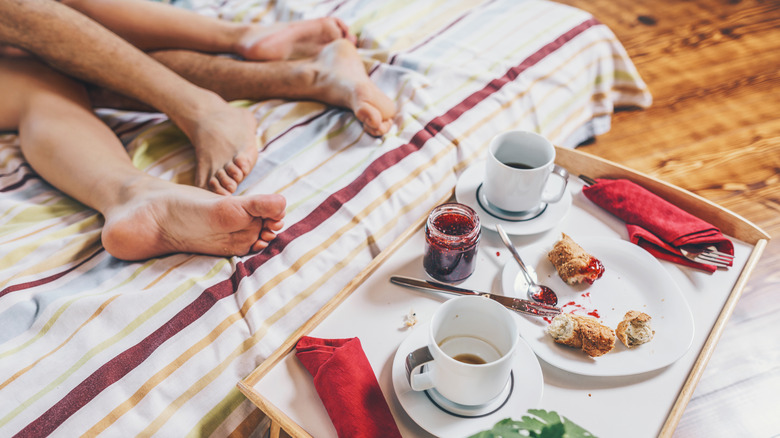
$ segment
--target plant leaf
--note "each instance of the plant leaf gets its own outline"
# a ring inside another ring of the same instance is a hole
[[[567,418],[560,416],[557,412],[538,409],[529,409],[527,415],[522,416],[521,420],[514,420],[510,418],[503,419],[494,425],[492,429],[481,432],[471,436],[470,438],[518,438],[522,437],[541,438],[590,438],[595,436]]]

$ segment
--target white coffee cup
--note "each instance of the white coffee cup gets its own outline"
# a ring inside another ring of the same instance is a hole
[[[485,177],[483,184],[484,195],[491,207],[510,212],[524,212],[539,209],[543,203],[559,202],[565,192],[569,174],[565,169],[555,164],[555,148],[551,142],[539,134],[528,131],[507,131],[496,136],[491,141],[486,162]],[[550,175],[556,175],[564,181],[552,195],[546,191]]]
[[[442,304],[433,315],[428,331],[428,344],[409,354],[406,359],[406,375],[412,389],[418,391],[434,388],[442,396],[452,402],[469,406],[478,406],[489,402],[501,394],[509,382],[514,358],[519,338],[519,329],[511,312],[493,300],[478,296],[464,296],[451,299]],[[480,363],[467,363],[462,360],[478,358]],[[418,372],[423,365],[427,365],[422,372]]]

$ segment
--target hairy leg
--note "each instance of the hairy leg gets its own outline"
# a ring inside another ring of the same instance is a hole
[[[40,176],[65,193],[104,214],[105,223],[102,233],[103,245],[109,253],[121,259],[138,260],[179,252],[190,252],[217,255],[242,255],[265,248],[281,227],[285,206],[284,198],[278,195],[223,196],[198,188],[176,184],[149,176],[134,167],[118,139],[92,112],[87,94],[82,85],[31,59],[0,58],[0,92],[4,97],[4,105],[0,107],[0,126],[4,129],[18,129],[22,151],[28,161]]]
[[[160,51],[151,53],[154,58],[197,85],[212,90],[227,100],[281,98],[295,100],[311,100],[350,109],[363,124],[366,131],[371,135],[380,136],[387,132],[392,124],[392,119],[396,112],[395,104],[369,79],[362,61],[354,46],[348,40],[340,39],[326,45],[316,57],[293,61],[259,62],[242,61],[187,51]]]
[[[146,0],[62,0],[65,4],[92,18],[139,48],[146,51],[164,49],[182,49],[208,53],[232,53],[251,60],[279,60],[314,56],[327,44],[336,39],[346,38],[354,44],[356,40],[342,20],[334,17],[326,17],[289,23],[277,23],[268,26],[252,23],[236,23],[205,16],[188,10]]]

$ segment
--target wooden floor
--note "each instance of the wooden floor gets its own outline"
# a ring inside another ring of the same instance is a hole
[[[611,131],[581,149],[688,189],[748,219],[773,237],[742,297],[675,432],[675,437],[780,437],[780,1],[736,0],[564,0],[560,1],[587,11],[611,28],[627,50],[654,97],[653,106],[648,110],[620,112],[614,116]]]

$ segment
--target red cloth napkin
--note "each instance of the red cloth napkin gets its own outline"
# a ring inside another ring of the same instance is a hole
[[[598,179],[596,184],[583,188],[583,194],[589,199],[626,222],[630,240],[659,258],[710,272],[716,271],[717,267],[712,265],[694,262],[684,257],[678,247],[690,245],[716,246],[718,250],[733,255],[734,251],[733,243],[714,226],[688,213],[631,181],[623,179]]]
[[[323,339],[303,336],[296,345],[296,356],[313,377],[315,387],[335,427],[340,438],[353,437],[367,438],[376,437],[401,437],[400,433],[369,362],[358,338],[340,339]]]

